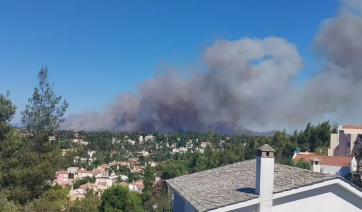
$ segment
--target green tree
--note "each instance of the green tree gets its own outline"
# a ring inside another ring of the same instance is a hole
[[[105,190],[101,197],[101,202],[100,211],[103,212],[143,212],[142,204],[141,200],[140,195],[134,192],[130,191],[127,187],[119,185],[117,185],[109,188]]]
[[[93,175],[93,177],[86,176],[86,177],[80,179],[74,180],[73,184],[73,188],[76,189],[78,188],[82,185],[89,183],[95,183],[96,179]]]
[[[57,106],[61,98],[55,95],[48,81],[48,73],[47,69],[42,68],[39,73],[38,77],[39,81],[39,86],[34,89],[34,93],[27,106],[25,111],[22,112],[22,122],[26,128],[25,132],[19,131],[12,129],[5,135],[5,139],[0,144],[0,182],[1,188],[6,195],[8,199],[24,204],[31,200],[40,196],[49,186],[49,182],[54,181],[54,175],[58,168],[61,160],[61,152],[57,143],[49,141],[49,136],[53,134],[58,128],[68,104],[65,102],[59,107]],[[14,111],[15,108],[2,96],[1,107],[3,110]],[[14,112],[6,112],[2,119],[8,122]]]
[[[9,98],[10,93],[8,91],[6,95],[0,94],[0,142],[4,140],[5,139],[5,135],[10,131],[11,127],[9,123],[13,118],[16,111],[16,107]]]
[[[2,195],[0,195],[0,212],[20,212],[21,210],[21,206],[20,206],[16,204],[12,201],[8,201],[6,197]]]
[[[155,172],[153,168],[149,165],[147,165],[145,170],[144,171],[143,180],[144,188],[141,195],[143,204],[150,200],[153,194],[153,185],[155,181]]]
[[[40,199],[37,199],[30,203],[27,207],[29,209],[33,211],[40,211],[55,212],[59,212],[63,210],[68,203],[69,199],[70,200],[68,196],[69,192],[68,190],[64,189],[62,189],[62,187],[58,185],[56,185],[50,189],[45,192],[44,193]]]
[[[22,113],[21,111],[22,118],[22,122],[25,126],[28,132],[32,134],[36,134],[40,132],[46,132],[52,134],[59,129],[60,124],[64,121],[63,117],[69,104],[65,100],[61,102],[63,96],[56,96],[53,90],[54,85],[50,85],[48,78],[48,71],[47,67],[44,68],[42,67],[38,75],[39,85],[34,88],[34,92],[31,98],[28,99],[29,103],[26,108]]]
[[[100,198],[93,192],[88,190],[84,198],[75,200],[75,201],[70,202],[70,203],[66,209],[65,212],[98,212],[101,202]]]

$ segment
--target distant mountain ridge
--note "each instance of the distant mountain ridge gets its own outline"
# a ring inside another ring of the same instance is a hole
[[[258,132],[239,126],[234,124],[228,123],[218,123],[211,127],[211,129],[215,131],[215,133],[225,134],[230,135],[238,135],[257,136],[273,136],[274,134],[277,130],[274,130],[262,132]]]

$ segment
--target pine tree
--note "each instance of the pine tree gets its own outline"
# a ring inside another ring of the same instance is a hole
[[[0,142],[4,140],[5,139],[5,135],[10,131],[11,127],[9,124],[9,123],[13,118],[16,111],[16,107],[9,98],[10,93],[8,91],[6,95],[0,94]]]
[[[142,192],[142,200],[143,204],[150,200],[153,194],[153,184],[155,181],[155,172],[153,168],[149,165],[147,165],[145,170],[144,171],[143,180],[144,188]]]
[[[56,96],[53,91],[53,87],[48,83],[48,72],[47,68],[42,68],[39,73],[38,77],[39,81],[39,86],[34,89],[34,94],[30,99],[25,111],[22,112],[22,122],[25,126],[25,131],[20,131],[10,127],[7,134],[0,133],[5,137],[0,144],[0,188],[5,195],[10,200],[24,204],[33,199],[39,197],[50,187],[50,183],[54,180],[54,176],[59,166],[61,155],[60,149],[56,143],[49,141],[49,136],[53,134],[59,128],[59,124],[64,121],[63,116],[68,105],[65,101],[59,106],[61,100],[61,96]],[[7,128],[7,124],[15,112],[15,107],[3,96],[0,97],[1,126],[5,126],[0,129],[2,133]]]

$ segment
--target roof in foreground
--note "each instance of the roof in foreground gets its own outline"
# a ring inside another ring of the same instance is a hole
[[[199,211],[201,212],[253,199],[259,197],[255,192],[256,166],[256,160],[254,159],[225,166],[179,177],[167,180],[167,183],[181,195]],[[300,187],[322,182],[333,179],[340,178],[336,175],[319,173],[308,170],[277,164],[275,164],[274,189],[274,193],[278,193]]]
[[[318,158],[321,162],[321,165],[329,166],[344,167],[349,167],[351,161],[353,157],[345,157],[335,156],[317,155],[313,153],[303,154],[301,154],[300,153],[295,155],[294,161],[298,161],[302,159],[307,162],[314,158]]]

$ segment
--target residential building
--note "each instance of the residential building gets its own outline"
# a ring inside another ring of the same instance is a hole
[[[82,186],[78,188],[70,191],[70,194],[76,197],[77,198],[81,198],[85,197],[86,192],[86,188],[84,185],[82,188]]]
[[[128,176],[124,175],[120,175],[120,177],[123,181],[127,181],[128,180]]]
[[[131,170],[131,173],[139,173],[143,171],[141,167],[136,165],[134,165]]]
[[[150,141],[148,140],[152,141],[156,138],[152,135],[148,135],[144,137],[144,141]]]
[[[184,153],[187,152],[187,148],[183,147],[180,147],[179,150],[180,153]]]
[[[74,174],[79,168],[77,167],[69,167],[67,170],[68,173],[70,173]]]
[[[143,150],[139,153],[144,157],[146,157],[150,155],[151,154],[147,151]]]
[[[134,183],[129,184],[129,189],[132,191],[139,192],[137,193],[142,193],[142,191],[144,188],[144,186],[143,181],[139,180],[141,181],[132,182]]]
[[[120,182],[122,183],[118,183],[123,186],[129,187],[128,183],[124,182]]]
[[[103,164],[97,167],[99,168],[96,169],[101,170],[108,170],[109,169],[111,165],[109,164]]]
[[[206,148],[209,144],[210,146],[210,142],[201,142],[201,148]]]
[[[95,170],[94,169],[93,174],[97,179],[107,179],[109,178],[109,174],[108,171],[102,170]]]
[[[156,162],[152,161],[147,163],[149,164],[148,165],[152,166],[150,167],[155,167],[159,164]]]
[[[74,179],[79,179],[89,176],[87,177],[92,177],[94,176],[93,171],[89,171],[82,169],[75,171],[74,175]]]
[[[353,158],[353,157],[328,156],[324,155],[318,155],[314,153],[306,152],[297,152],[293,155],[293,159],[296,163],[300,160],[304,160],[306,162],[310,163],[312,158],[317,158],[319,159],[321,164],[320,168],[322,172],[326,173],[337,174],[343,176],[347,176],[350,172],[350,165]]]
[[[56,183],[60,185],[67,185],[71,183],[71,181],[69,179],[68,171],[59,171],[58,170],[57,175]]]
[[[179,149],[177,148],[173,148],[171,153],[173,154],[178,153],[179,153]]]
[[[358,135],[362,133],[362,126],[350,125],[341,125],[338,129],[338,133],[333,133],[331,134],[330,143],[330,147],[328,150],[328,156],[343,156],[352,157],[357,153],[360,146],[361,146],[358,141],[359,139]]]
[[[274,149],[266,144],[258,148],[257,153],[257,159],[249,160],[209,170],[182,176],[167,180],[167,184],[174,190],[173,207],[174,212],[202,212],[206,211],[213,212],[303,212],[309,211],[314,212],[340,212],[344,211],[353,212],[360,212],[362,209],[362,191],[358,188],[338,175],[329,174],[302,169],[274,163]],[[320,165],[318,161],[314,161],[316,166]],[[315,170],[319,167],[311,167]]]

